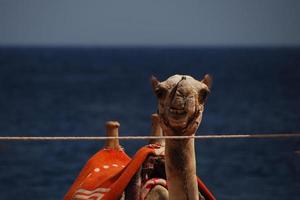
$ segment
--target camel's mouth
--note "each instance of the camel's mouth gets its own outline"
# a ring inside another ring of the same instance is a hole
[[[185,128],[188,122],[188,120],[189,116],[186,110],[184,109],[173,108],[169,108],[168,111],[168,113],[166,117],[167,120],[169,125],[174,128],[179,129]]]
[[[170,108],[169,111],[170,114],[173,115],[177,115],[182,116],[187,114],[187,113],[184,109]]]

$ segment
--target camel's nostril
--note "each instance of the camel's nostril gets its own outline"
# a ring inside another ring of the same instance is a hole
[[[184,98],[176,96],[171,103],[171,108],[179,109],[183,109],[184,108],[185,102]]]

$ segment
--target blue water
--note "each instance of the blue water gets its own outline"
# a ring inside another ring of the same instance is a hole
[[[108,120],[117,120],[121,123],[120,134],[125,135],[131,134],[146,135],[150,132],[150,115],[156,111],[156,102],[149,83],[149,77],[153,74],[162,80],[175,73],[188,74],[200,79],[208,72],[214,77],[213,89],[207,103],[203,121],[198,134],[235,133],[300,132],[300,49],[194,48],[0,48],[0,136],[26,135],[45,136],[75,135],[82,136],[96,135],[101,137],[104,133],[104,123]],[[197,141],[197,172],[218,199],[227,200],[297,200],[300,195],[300,152],[300,139],[242,139]],[[103,142],[76,142],[0,142],[0,199],[42,199],[46,200],[61,199],[88,158],[103,146]],[[147,141],[121,141],[128,154],[132,154]]]

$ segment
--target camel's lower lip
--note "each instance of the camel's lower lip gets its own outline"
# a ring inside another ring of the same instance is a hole
[[[182,125],[186,124],[187,120],[186,115],[184,114],[172,114],[172,113],[168,116],[168,120],[170,124]]]
[[[185,127],[187,123],[188,122],[184,119],[179,119],[169,118],[168,121],[170,126],[174,128],[180,128],[180,129]]]

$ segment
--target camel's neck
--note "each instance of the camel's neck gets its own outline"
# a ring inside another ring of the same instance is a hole
[[[168,183],[168,187],[170,200],[198,200],[199,197],[196,174],[195,154],[194,143],[194,139],[179,140],[173,139],[171,140],[166,140],[166,147],[165,151],[166,161],[166,170]]]

